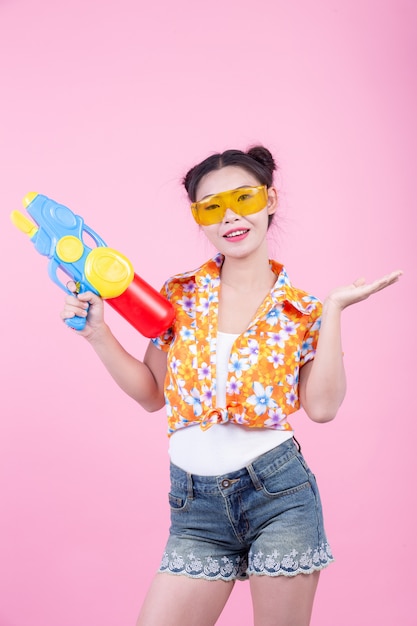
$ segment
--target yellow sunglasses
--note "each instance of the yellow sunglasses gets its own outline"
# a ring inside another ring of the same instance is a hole
[[[229,208],[235,213],[241,216],[257,213],[266,207],[268,199],[267,188],[265,184],[258,186],[254,186],[242,187],[206,197],[202,200],[191,204],[191,210],[194,218],[197,223],[205,226],[220,223],[223,219],[228,208]]]

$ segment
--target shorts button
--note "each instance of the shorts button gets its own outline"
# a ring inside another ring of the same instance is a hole
[[[229,487],[231,483],[230,480],[226,479],[225,479],[223,480],[222,480],[221,484],[223,488],[227,488]]]

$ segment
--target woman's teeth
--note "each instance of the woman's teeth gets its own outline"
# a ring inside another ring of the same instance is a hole
[[[242,235],[248,232],[248,230],[238,230],[224,236],[227,238],[231,238]]]

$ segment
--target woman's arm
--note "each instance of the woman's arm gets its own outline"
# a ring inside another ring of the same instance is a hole
[[[361,301],[373,294],[397,282],[402,272],[397,270],[367,285],[363,279],[359,279],[350,285],[333,290],[325,300],[323,304],[322,320],[316,354],[314,360],[305,364],[300,371],[300,382],[299,389],[301,403],[307,414],[313,420],[319,422],[327,422],[334,418],[344,398],[346,390],[346,381],[343,360],[341,333],[341,312],[348,306]]]
[[[61,314],[62,319],[72,318],[74,315],[87,316],[87,322],[84,330],[75,332],[87,339],[108,371],[120,388],[148,411],[155,411],[165,406],[163,390],[167,364],[167,357],[166,353],[158,349],[150,342],[142,362],[127,352],[114,336],[104,320],[103,309],[103,300],[89,291],[76,296],[67,296],[64,309]]]

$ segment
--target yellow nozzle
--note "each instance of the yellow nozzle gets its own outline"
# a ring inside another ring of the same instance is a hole
[[[38,194],[37,192],[30,192],[24,196],[22,203],[23,202],[23,207],[27,208],[28,206],[34,199]]]
[[[31,222],[28,218],[19,211],[16,210],[11,213],[11,220],[14,225],[20,230],[32,238],[36,233],[38,231],[38,227]]]

